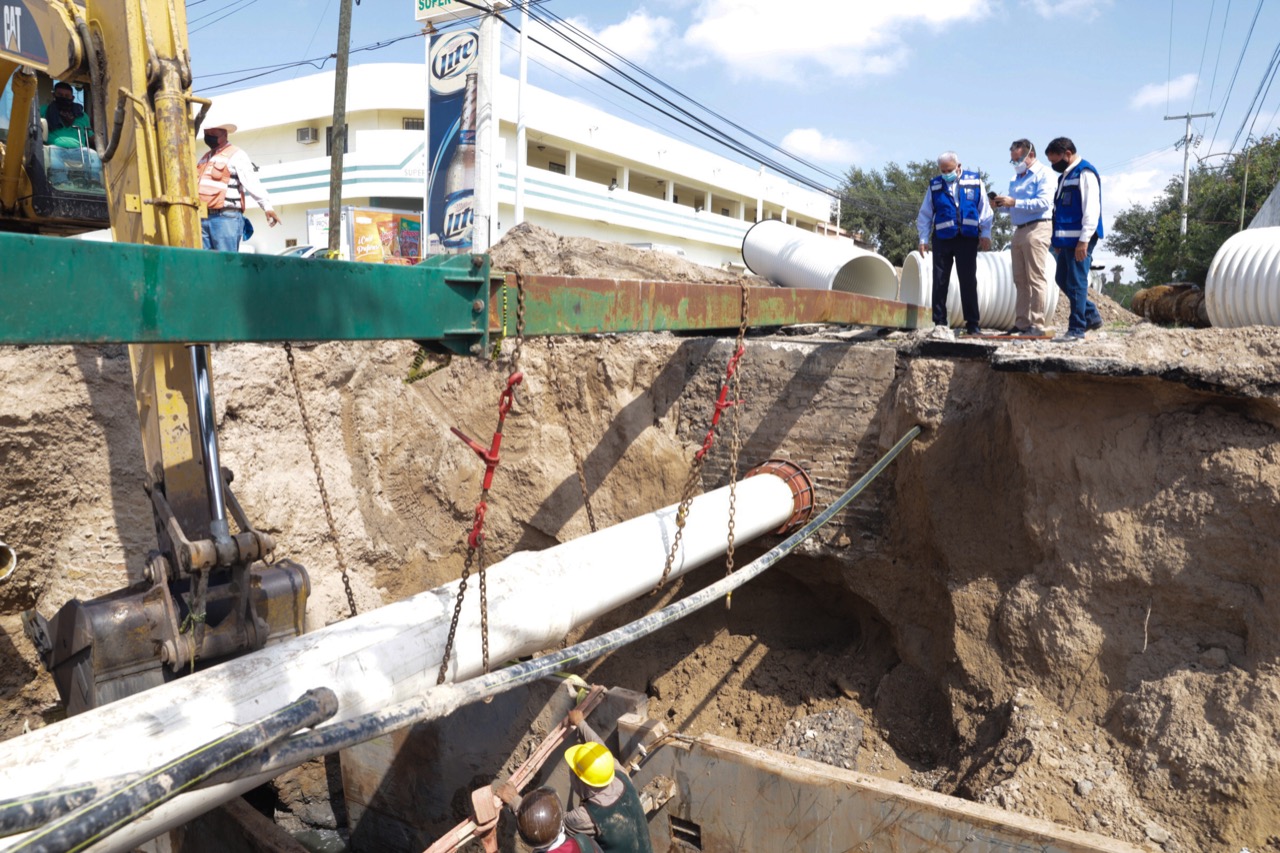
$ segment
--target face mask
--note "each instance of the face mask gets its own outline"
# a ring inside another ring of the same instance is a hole
[[[952,183],[956,181],[958,177],[958,169],[952,172],[942,174],[942,178],[948,183]]]
[[[1058,173],[1064,173],[1067,169],[1069,164],[1067,160],[1063,159],[1055,163],[1051,164],[1054,171]]]
[[[219,137],[211,135],[206,135],[202,138],[207,146],[212,149],[216,149],[219,144]]]
[[[1014,166],[1016,174],[1020,176],[1028,172],[1029,166],[1025,158],[1016,163]]]

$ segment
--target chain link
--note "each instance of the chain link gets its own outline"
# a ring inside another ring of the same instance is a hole
[[[738,365],[745,352],[745,336],[749,321],[749,292],[745,284],[740,284],[742,298],[740,323],[734,352],[728,361],[726,381],[722,386],[714,408],[714,413],[702,446],[697,452],[691,464],[689,475],[683,487],[675,521],[676,532],[666,559],[661,577],[651,594],[656,594],[667,582],[679,549],[690,508],[706,457],[713,445],[719,422],[725,409],[735,408],[744,401],[737,396],[741,388],[738,373]],[[733,564],[737,460],[739,436],[738,421],[735,416],[730,489],[727,565],[728,572],[732,572]],[[734,394],[733,399],[727,399],[731,389]]]
[[[570,450],[573,459],[585,509],[591,532],[597,532],[597,526],[590,500],[590,496],[585,474],[584,461],[577,444],[567,403],[563,394],[558,392],[561,386],[555,337],[547,337],[549,377],[555,401],[564,421]],[[585,393],[581,377],[577,376],[576,381],[579,399],[584,401]]]
[[[732,439],[730,445],[730,456],[729,471],[730,477],[726,564],[726,577],[733,573],[735,556],[736,490],[741,442],[741,409],[744,402],[741,392],[741,367],[733,372],[731,379],[731,397],[736,401],[732,415]],[[745,352],[745,337],[749,322],[750,297],[748,287],[741,282],[741,317],[736,346],[736,352]],[[726,609],[731,609],[732,589],[725,596]]]
[[[338,535],[323,476],[312,429],[306,409],[290,342],[285,342],[284,348],[305,435],[331,537],[331,541],[339,566],[351,617],[358,614],[346,562]]]
[[[524,343],[524,320],[525,308],[523,276],[517,272],[517,320],[515,344],[510,363],[510,372],[499,402],[499,417],[489,458],[480,447],[456,430],[454,431],[486,459],[486,476],[468,539],[468,550],[437,682],[442,685],[446,678],[448,664],[455,646],[457,629],[468,579],[472,566],[476,566],[480,598],[482,661],[484,674],[489,672],[489,650],[486,567],[483,526],[490,489],[491,475],[498,465],[497,450],[502,435],[504,419],[514,400],[515,389],[522,381],[519,365]],[[506,290],[504,285],[504,328],[505,320]]]

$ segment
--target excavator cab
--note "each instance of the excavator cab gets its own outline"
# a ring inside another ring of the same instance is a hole
[[[90,94],[86,88],[68,104],[63,104],[52,95],[33,100],[24,121],[26,134],[24,172],[31,191],[23,202],[24,218],[39,224],[41,232],[70,234],[108,228],[110,224],[101,156],[94,146],[95,131],[83,106]],[[42,79],[39,84],[40,91],[50,82]]]

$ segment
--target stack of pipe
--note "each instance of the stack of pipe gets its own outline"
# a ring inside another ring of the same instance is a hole
[[[1210,325],[1204,291],[1197,285],[1189,283],[1177,283],[1157,286],[1138,291],[1133,297],[1130,308],[1132,312],[1155,324],[1206,327]]]
[[[1237,327],[1253,325],[1280,325],[1280,227],[1250,228],[1238,233],[1227,240],[1215,255],[1206,278],[1205,299],[1208,319],[1215,327]]]
[[[1014,328],[1016,320],[1016,291],[1013,280],[1011,251],[998,252],[979,252],[977,258],[977,282],[979,314],[983,328],[1007,330]],[[912,251],[904,261],[900,301],[932,310],[933,252],[923,255],[917,251]],[[960,298],[958,274],[953,266],[947,298],[947,313],[949,326],[962,326],[964,322]],[[1047,280],[1045,313],[1047,326],[1056,309],[1060,292],[1055,282],[1056,262],[1049,253],[1045,273]]]
[[[852,240],[835,238],[805,231],[778,220],[764,220],[753,225],[744,236],[742,251],[745,264],[754,273],[782,287],[834,290],[899,302],[899,281],[895,269],[883,256],[857,247]]]

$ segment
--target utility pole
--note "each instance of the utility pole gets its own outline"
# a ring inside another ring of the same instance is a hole
[[[352,10],[352,0],[341,0],[339,23],[331,147],[330,191],[328,225],[329,251],[334,254],[340,249],[341,233],[341,210],[343,165],[346,142],[346,108]],[[354,257],[354,247],[350,248]]]
[[[1191,120],[1198,117],[1214,117],[1214,112],[1196,114],[1187,114],[1180,116],[1165,116],[1163,120],[1186,120],[1183,142],[1184,161],[1180,231],[1180,236],[1185,237],[1187,232],[1189,189],[1189,163],[1192,134],[1191,133]]]

